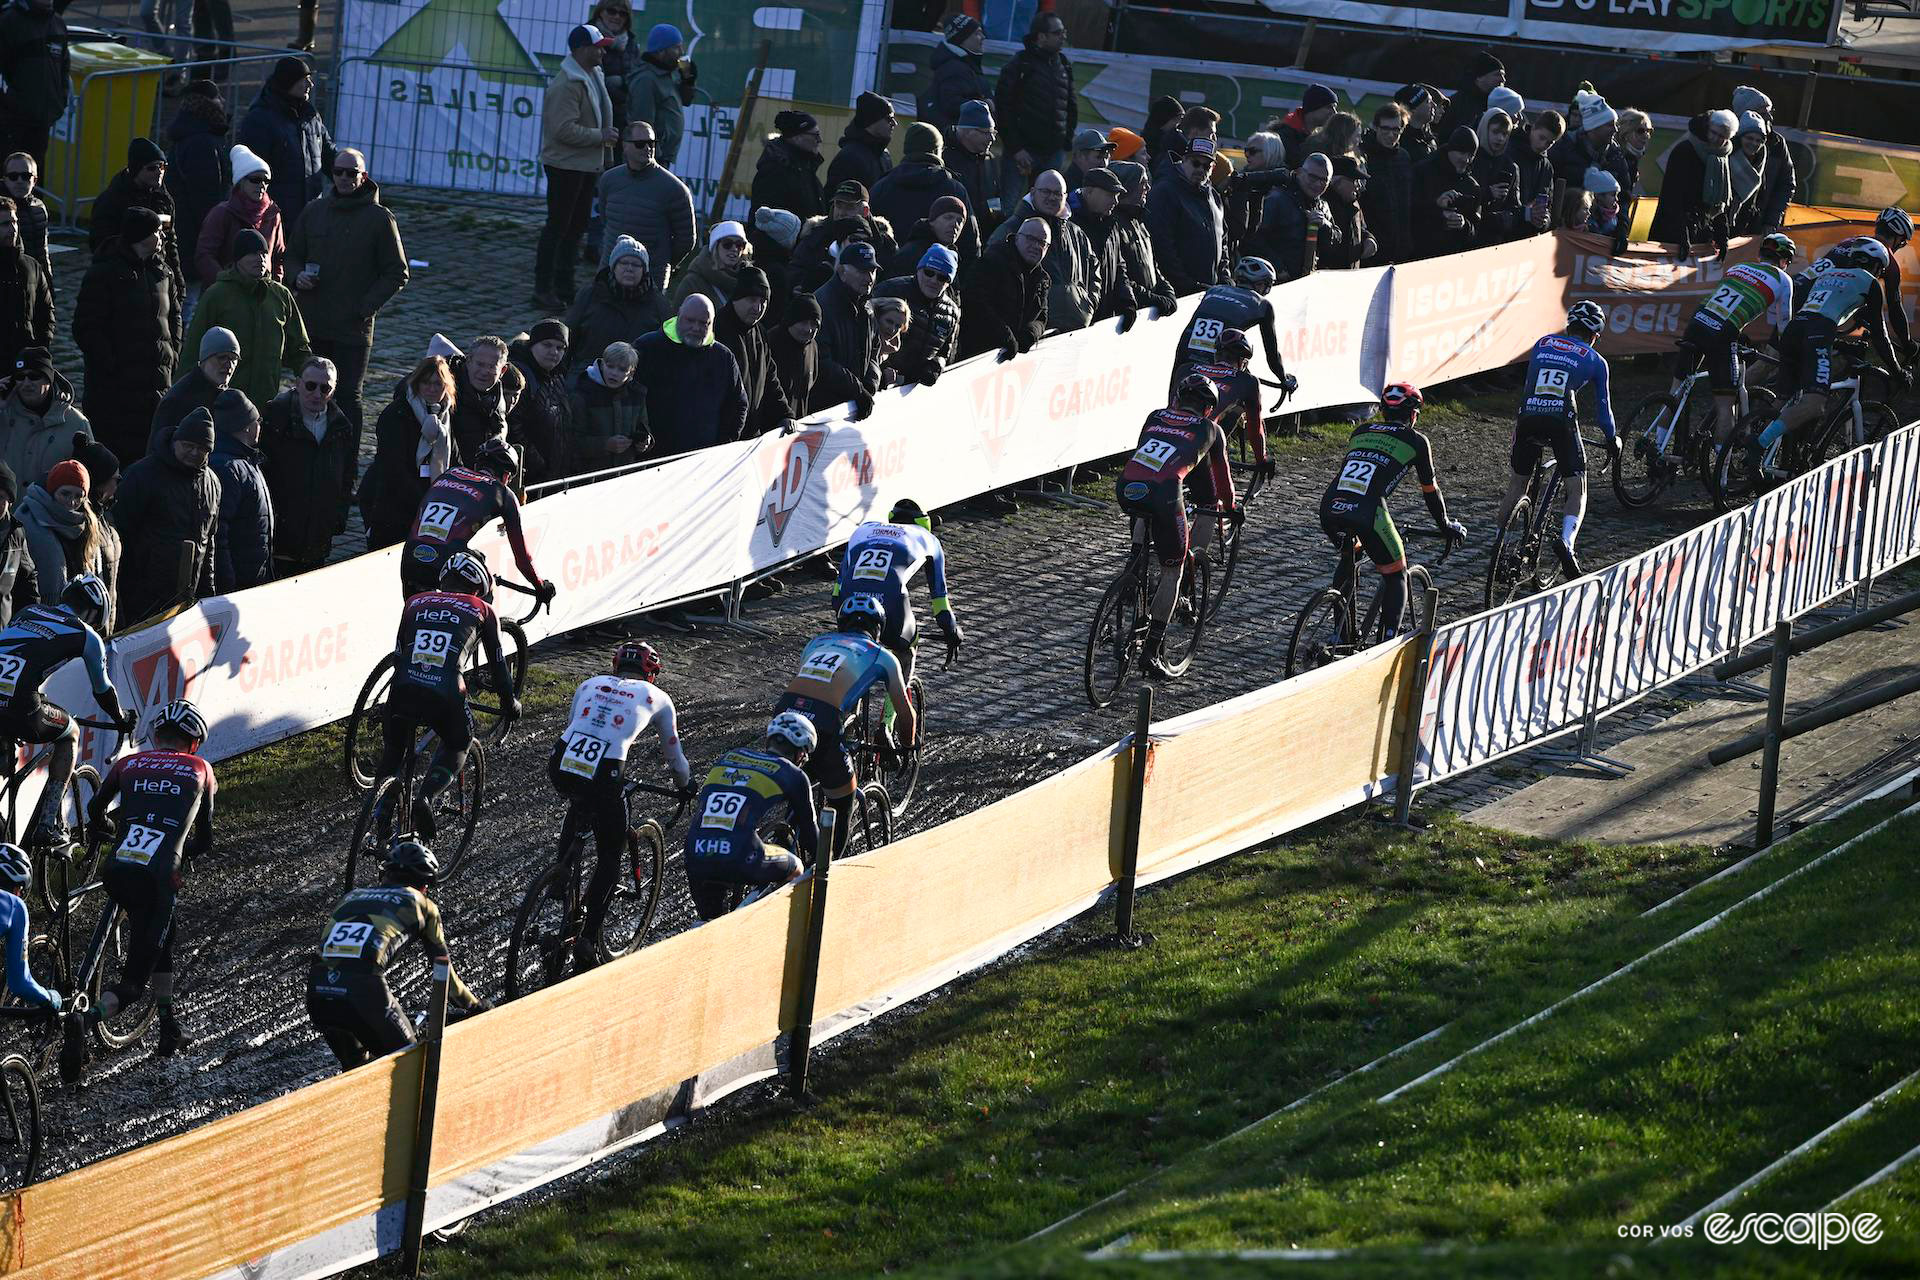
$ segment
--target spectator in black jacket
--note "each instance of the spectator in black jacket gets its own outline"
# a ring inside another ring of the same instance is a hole
[[[1649,236],[1654,241],[1674,247],[1680,256],[1690,256],[1690,244],[1712,244],[1724,255],[1730,235],[1728,216],[1731,200],[1730,158],[1737,121],[1732,112],[1723,109],[1696,115],[1689,122],[1688,135],[1669,152]]]
[[[1372,264],[1378,252],[1377,241],[1371,233],[1359,201],[1360,194],[1369,179],[1369,171],[1357,155],[1345,154],[1333,158],[1325,199],[1331,228],[1335,233],[1319,246],[1319,264],[1324,269],[1347,269]]]
[[[34,559],[29,549],[27,532],[16,512],[20,491],[19,481],[5,462],[0,462],[0,627],[6,626],[17,609],[41,602],[41,591]]]
[[[886,364],[902,381],[932,386],[957,352],[961,325],[961,307],[951,288],[959,265],[955,253],[941,245],[929,246],[914,272],[887,280],[876,289],[875,297],[899,298],[907,305],[911,323],[902,338],[900,349],[887,358]]]
[[[463,462],[454,443],[451,426],[455,378],[444,357],[429,354],[396,386],[394,397],[377,418],[375,455],[360,483],[357,499],[366,529],[368,551],[406,540],[428,487],[445,469]]]
[[[886,220],[897,232],[915,226],[931,216],[930,210],[937,201],[950,197],[965,203],[968,190],[943,164],[943,146],[940,133],[929,125],[917,122],[906,129],[903,160],[889,171],[872,190],[870,201],[874,215]],[[978,227],[968,220],[960,226],[962,260],[976,258],[980,247]]]
[[[1144,158],[1135,157],[1151,172],[1165,151],[1181,144],[1175,127],[1186,109],[1181,101],[1171,95],[1163,94],[1151,100],[1140,134],[1144,143]]]
[[[814,292],[823,314],[818,340],[821,370],[837,380],[842,376],[861,390],[855,397],[858,419],[871,412],[873,395],[879,388],[878,368],[874,358],[873,332],[868,304],[879,268],[872,246],[858,240],[843,244],[833,277]]]
[[[790,295],[783,308],[785,319],[769,333],[769,347],[784,391],[796,415],[804,416],[827,407],[832,401],[817,402],[815,398],[819,379],[816,339],[821,319],[819,304],[812,294],[802,291]]]
[[[662,331],[644,336],[636,346],[639,360],[636,377],[647,389],[648,413],[656,455],[672,455],[740,439],[746,425],[747,404],[739,368],[731,352],[712,336],[714,305],[702,294],[690,295]]]
[[[346,530],[358,466],[361,432],[335,400],[338,372],[326,357],[313,356],[300,372],[294,387],[280,394],[262,410],[259,445],[274,514],[274,578],[285,578],[320,567],[330,558],[333,539]]]
[[[979,250],[977,234],[967,235],[971,222],[966,205],[958,197],[942,196],[933,201],[926,216],[920,220],[902,242],[898,251],[883,266],[882,275],[888,278],[914,274],[929,247],[940,245],[954,252],[959,262],[962,277],[977,259]]]
[[[57,296],[57,285],[52,272],[48,240],[49,215],[45,205],[34,193],[39,169],[32,157],[23,152],[15,152],[4,156],[4,168],[0,168],[0,192],[14,198],[21,245],[26,254],[40,265],[49,285],[49,290]]]
[[[957,124],[949,133],[949,145],[943,153],[945,165],[966,189],[966,205],[978,227],[982,244],[997,227],[1004,211],[999,170],[992,153],[996,134],[991,105],[985,99],[962,103]]]
[[[169,146],[165,183],[175,205],[175,235],[182,248],[182,269],[187,276],[186,291],[182,299],[183,316],[188,315],[203,286],[192,263],[200,229],[210,211],[227,200],[236,182],[228,170],[231,122],[218,85],[211,79],[197,78],[189,82],[179,101],[179,110],[166,129]]]
[[[1454,129],[1462,125],[1475,129],[1489,106],[1489,95],[1506,82],[1505,66],[1487,50],[1479,50],[1471,57],[1461,89],[1450,100],[1446,109],[1433,127],[1437,135],[1450,136]]]
[[[179,226],[176,206],[164,182],[169,163],[160,148],[148,138],[136,137],[128,143],[126,167],[116,173],[92,204],[89,228],[89,249],[97,254],[107,239],[121,234],[123,217],[130,207],[143,207],[160,216],[160,243],[155,256],[171,276],[173,297],[177,304],[183,298],[185,281],[179,244]],[[172,324],[176,339],[181,331],[177,313]]]
[[[570,409],[569,352],[576,346],[566,323],[551,316],[533,325],[528,335],[509,344],[508,359],[525,386],[508,421],[508,441],[522,449],[524,479],[527,484],[560,476],[561,441],[567,433]]]
[[[1515,235],[1525,236],[1544,232],[1551,224],[1551,206],[1554,175],[1550,152],[1565,131],[1565,119],[1554,109],[1545,109],[1533,114],[1527,122],[1524,145],[1508,147],[1514,159],[1519,180],[1519,195],[1522,218]]]
[[[69,32],[59,11],[67,6],[57,0],[13,0],[0,9],[0,155],[20,150],[33,158],[37,167],[43,170],[52,127],[65,116],[70,90]]]
[[[839,149],[828,167],[826,183],[830,188],[847,181],[859,181],[869,192],[894,166],[887,149],[898,122],[892,104],[888,99],[870,91],[863,91],[856,100],[855,111],[839,142]]]
[[[1633,189],[1634,170],[1615,138],[1619,116],[1599,94],[1583,91],[1574,95],[1577,121],[1569,120],[1569,132],[1552,149],[1549,156],[1554,168],[1555,177],[1565,182],[1568,190],[1581,189],[1587,168],[1596,167],[1612,173],[1621,184],[1623,192]]]
[[[965,13],[957,13],[946,20],[943,42],[933,50],[930,60],[930,87],[921,105],[920,118],[938,128],[949,131],[956,127],[962,103],[991,98],[992,86],[983,73],[981,59],[986,34],[979,20]]]
[[[1069,191],[1078,190],[1084,183],[1086,175],[1094,169],[1107,167],[1117,145],[1097,128],[1083,127],[1076,132],[1071,153],[1071,161],[1062,174]]]
[[[764,273],[751,265],[741,272],[739,292],[717,313],[713,328],[716,341],[731,352],[741,376],[746,405],[744,437],[772,430],[790,428],[797,413],[789,402],[774,364],[765,321],[770,300],[770,286]]]
[[[1483,245],[1503,242],[1515,238],[1523,227],[1518,167],[1511,154],[1512,119],[1501,109],[1489,108],[1481,117],[1476,130],[1478,146],[1470,171],[1485,192],[1477,240]]]
[[[507,341],[497,336],[485,335],[475,338],[464,353],[442,350],[455,381],[455,403],[450,424],[457,452],[464,458],[476,457],[479,446],[489,438],[506,438],[510,418],[526,388],[523,374],[509,363]]]
[[[1791,151],[1775,126],[1773,103],[1765,93],[1747,86],[1739,86],[1733,91],[1731,105],[1734,112],[1752,112],[1766,123],[1765,161],[1761,186],[1755,199],[1754,234],[1761,234],[1779,229],[1783,225],[1787,205],[1797,197],[1797,177]]]
[[[632,344],[618,340],[605,347],[600,355],[575,373],[569,389],[568,432],[560,444],[558,474],[568,476],[585,475],[626,465],[644,458],[653,442],[648,421],[646,388],[633,379],[639,356]]]
[[[271,581],[273,568],[274,512],[268,484],[260,459],[261,416],[243,392],[231,390],[222,393],[214,407],[216,441],[209,466],[220,482],[220,503],[215,542],[215,590],[223,595]]]
[[[1410,83],[1395,92],[1394,99],[1408,111],[1408,118],[1400,138],[1400,146],[1407,154],[1409,162],[1415,165],[1438,150],[1438,141],[1431,126],[1438,113],[1442,100],[1431,86],[1421,83]]]
[[[1285,151],[1285,168],[1298,168],[1308,155],[1307,138],[1330,120],[1338,109],[1338,99],[1334,91],[1324,85],[1310,84],[1303,94],[1301,104],[1268,128],[1282,140]]]
[[[1377,266],[1413,259],[1410,224],[1412,162],[1400,141],[1409,118],[1405,106],[1389,100],[1375,110],[1371,127],[1361,140],[1360,154],[1369,174],[1360,202],[1370,230],[1377,242],[1379,251],[1373,262]]]
[[[240,361],[241,347],[235,334],[226,328],[215,326],[207,330],[195,351],[196,363],[178,378],[155,407],[148,435],[136,445],[129,439],[128,454],[121,455],[124,466],[147,453],[195,408],[206,408],[210,412],[215,399],[230,383]]]
[[[961,301],[962,318],[960,353],[963,357],[996,350],[1004,360],[1031,349],[1047,330],[1049,281],[1043,265],[1051,244],[1051,227],[1047,218],[1031,217],[1008,238],[984,250],[980,262],[964,284]]]
[[[131,461],[146,452],[154,413],[171,386],[176,362],[179,309],[176,281],[159,257],[164,231],[159,215],[143,205],[126,209],[117,221],[122,231],[103,242],[81,285],[73,316],[72,335],[85,360],[86,375],[83,405],[98,437],[124,459]]]
[[[784,320],[786,302],[792,295],[794,284],[793,254],[802,226],[800,218],[785,210],[762,208],[754,210],[750,235],[755,237],[754,263],[767,275],[772,293],[769,304],[767,322],[769,329],[777,328]]]
[[[877,260],[887,260],[897,251],[895,227],[886,219],[876,216],[870,210],[867,191],[858,181],[848,180],[835,188],[830,199],[830,210],[827,216],[809,219],[802,229],[793,254],[792,263],[796,287],[812,291],[833,277],[837,246],[856,239],[872,245]]]
[[[1260,225],[1248,249],[1273,263],[1285,279],[1297,279],[1317,265],[1321,253],[1337,259],[1341,252],[1339,236],[1324,197],[1333,173],[1330,159],[1315,152],[1305,157],[1293,172],[1293,180],[1279,185],[1269,194],[1263,207]],[[1310,240],[1315,243],[1315,263],[1308,262],[1307,247]]]
[[[607,266],[602,267],[577,295],[565,318],[573,345],[583,352],[603,352],[613,342],[633,343],[643,334],[659,329],[669,315],[665,299],[653,283],[646,249],[631,237],[621,235],[611,248]]]
[[[311,100],[314,83],[308,63],[296,56],[279,59],[238,128],[237,139],[270,167],[269,196],[280,209],[284,225],[291,228],[308,201],[318,198],[326,187],[334,150],[333,141]]]
[[[19,240],[17,202],[10,196],[0,197],[0,368],[10,368],[21,350],[32,346],[51,350],[54,321],[54,311],[48,278],[40,264],[25,253]]]
[[[1132,284],[1116,232],[1117,224],[1115,216],[1118,200],[1126,188],[1109,168],[1099,167],[1086,173],[1082,186],[1073,194],[1071,220],[1085,235],[1098,268],[1096,275],[1101,283],[1101,295],[1096,304],[1093,319],[1122,318],[1122,332],[1132,327],[1138,307],[1143,305]]]
[[[1222,280],[1226,265],[1225,216],[1224,203],[1208,182],[1216,153],[1213,144],[1201,138],[1179,164],[1174,180],[1154,187],[1148,199],[1146,222],[1161,271],[1167,276],[1176,294],[1183,295],[1203,290]]]
[[[786,210],[802,222],[827,213],[827,199],[820,175],[822,134],[818,120],[807,111],[783,109],[774,116],[776,132],[766,143],[756,167],[750,196],[753,207]],[[758,259],[763,247],[761,238],[749,231]]]
[[[1155,307],[1161,315],[1171,315],[1178,310],[1176,295],[1170,282],[1160,270],[1145,220],[1151,181],[1146,165],[1133,161],[1116,161],[1110,169],[1125,187],[1115,211],[1114,237],[1120,246],[1121,257],[1139,305]]]
[[[1441,150],[1413,167],[1412,229],[1417,256],[1424,258],[1463,250],[1474,246],[1478,230],[1478,216],[1484,194],[1469,170],[1479,145],[1474,131],[1463,126],[1453,131]]]
[[[1064,21],[1049,9],[1036,12],[1023,49],[1002,67],[995,86],[993,108],[1002,132],[1001,209],[1012,211],[1039,173],[1062,166],[1068,145],[1079,124],[1077,94],[1071,63],[1062,52],[1066,39]]]
[[[133,626],[175,606],[184,606],[214,594],[215,537],[220,503],[220,482],[207,467],[216,440],[213,416],[209,409],[196,408],[173,428],[165,445],[126,468],[113,505],[114,522],[123,538],[118,617],[123,626]],[[408,507],[406,521],[410,524],[414,508]]]
[[[1153,161],[1151,172],[1156,183],[1171,182],[1175,176],[1175,167],[1193,148],[1195,142],[1203,138],[1210,141],[1218,151],[1220,114],[1209,107],[1196,106],[1185,109],[1173,130],[1171,144]]]

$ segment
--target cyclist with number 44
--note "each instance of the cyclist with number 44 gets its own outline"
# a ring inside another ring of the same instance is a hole
[[[925,567],[935,620],[943,633],[950,662],[965,641],[949,600],[943,548],[934,531],[934,521],[916,502],[903,498],[894,504],[887,521],[868,521],[857,528],[847,544],[832,595],[837,617],[840,603],[860,593],[878,598],[886,615],[879,639],[900,664],[903,680],[911,687],[915,664],[917,621],[910,594],[910,582]],[[890,731],[896,711],[890,701],[885,724]]]
[[[797,710],[785,710],[771,718],[763,747],[730,749],[713,764],[696,799],[686,847],[685,862],[693,904],[703,920],[717,919],[731,910],[735,893],[748,887],[763,891],[792,882],[803,874],[804,860],[795,852],[765,843],[756,828],[773,809],[785,805],[797,849],[812,851],[818,848],[818,821],[806,768],[819,742],[815,723]]]
[[[435,589],[447,560],[468,549],[469,541],[495,518],[501,518],[515,562],[542,604],[552,601],[556,588],[537,574],[523,535],[519,502],[512,487],[519,473],[519,459],[512,446],[494,437],[478,446],[472,466],[449,467],[434,480],[425,494],[402,555],[401,579],[404,596]]]
[[[574,696],[569,719],[551,753],[548,768],[550,781],[561,794],[581,800],[591,818],[597,857],[587,892],[588,912],[577,943],[576,963],[582,971],[596,963],[593,940],[598,939],[626,843],[628,821],[623,783],[626,759],[634,743],[650,728],[656,730],[676,784],[683,793],[691,793],[691,772],[677,733],[675,708],[671,697],[655,683],[662,670],[661,658],[649,643],[628,640],[614,652],[611,674],[596,675],[581,683]]]
[[[1680,353],[1672,394],[1678,398],[1684,381],[1700,363],[1705,366],[1715,405],[1715,443],[1724,443],[1734,424],[1736,394],[1740,382],[1739,343],[1748,326],[1764,318],[1768,322],[1770,340],[1777,345],[1793,314],[1793,282],[1783,269],[1799,252],[1793,239],[1777,231],[1762,238],[1757,250],[1760,262],[1739,264],[1728,269],[1717,289],[1696,309],[1679,341]]]
[[[1604,314],[1596,303],[1584,299],[1569,309],[1564,333],[1545,335],[1533,347],[1523,385],[1525,397],[1520,407],[1510,454],[1511,478],[1495,528],[1502,528],[1525,493],[1542,450],[1550,448],[1566,485],[1560,538],[1552,545],[1567,581],[1582,574],[1575,553],[1575,542],[1586,505],[1587,466],[1578,423],[1578,392],[1592,388],[1596,415],[1611,454],[1620,450],[1610,398],[1608,364],[1593,345],[1605,323]]]

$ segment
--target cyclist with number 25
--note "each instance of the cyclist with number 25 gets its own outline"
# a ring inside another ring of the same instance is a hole
[[[844,551],[840,573],[832,592],[836,613],[841,602],[859,593],[877,597],[886,613],[879,640],[900,663],[903,680],[912,687],[918,626],[909,591],[911,581],[925,566],[935,619],[944,635],[950,661],[965,640],[949,601],[943,547],[934,532],[934,522],[915,501],[903,498],[894,504],[887,521],[870,521],[858,526]],[[887,711],[887,727],[890,732],[896,710],[890,702]]]
[[[445,563],[455,554],[467,551],[470,540],[496,517],[502,519],[515,562],[542,604],[550,602],[556,592],[552,583],[539,578],[523,535],[519,502],[513,488],[520,464],[512,447],[495,437],[478,446],[473,465],[448,467],[429,486],[404,549],[401,564],[401,580],[404,596],[435,589]]]
[[[785,710],[771,718],[763,747],[730,749],[713,764],[697,797],[686,846],[686,867],[692,900],[703,921],[726,915],[736,889],[749,885],[764,889],[778,887],[801,877],[804,860],[794,852],[764,843],[756,829],[768,812],[784,803],[798,850],[818,849],[817,817],[805,768],[819,741],[814,722],[795,710]]]
[[[1610,399],[1608,364],[1593,346],[1606,321],[1598,304],[1584,299],[1569,309],[1564,333],[1544,335],[1531,351],[1510,456],[1511,478],[1495,528],[1502,528],[1527,490],[1542,450],[1551,448],[1565,486],[1561,535],[1552,545],[1567,581],[1582,575],[1573,549],[1586,504],[1587,465],[1578,425],[1578,393],[1592,387],[1597,421],[1603,430],[1610,454],[1619,451],[1617,432]]]
[[[588,913],[577,944],[576,964],[583,971],[595,962],[593,939],[597,939],[626,844],[628,822],[623,783],[625,762],[634,743],[650,728],[656,730],[676,784],[683,792],[691,791],[691,772],[677,733],[675,708],[671,697],[655,683],[662,669],[662,660],[650,644],[630,640],[615,650],[611,674],[596,675],[581,683],[574,696],[569,719],[549,756],[549,779],[561,794],[580,799],[591,818],[597,858],[587,891]]]

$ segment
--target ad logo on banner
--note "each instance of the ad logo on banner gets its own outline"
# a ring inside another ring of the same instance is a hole
[[[186,696],[194,682],[213,668],[223,641],[232,632],[236,610],[224,597],[206,600],[176,628],[170,625],[132,637],[133,650],[122,654],[125,669],[131,677],[133,706],[143,710]]]
[[[827,435],[826,429],[820,428],[798,433],[787,442],[785,449],[768,456],[767,489],[757,523],[767,525],[774,547],[780,545],[792,516],[807,490]]]
[[[1032,360],[1020,360],[998,365],[990,376],[976,379],[971,387],[975,416],[980,427],[982,444],[991,462],[997,466],[1018,424],[1021,406],[1036,375]]]

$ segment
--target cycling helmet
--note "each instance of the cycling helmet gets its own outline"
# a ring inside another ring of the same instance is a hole
[[[1884,234],[1896,238],[1903,244],[1913,239],[1915,229],[1913,220],[1902,208],[1891,206],[1882,211],[1876,219],[1875,228],[1876,235]]]
[[[1250,256],[1239,259],[1234,265],[1231,278],[1234,285],[1252,290],[1263,295],[1278,282],[1277,272],[1269,261],[1261,257]]]
[[[613,670],[617,673],[633,672],[648,680],[654,680],[662,671],[662,661],[656,650],[647,642],[630,640],[617,647],[613,657]]]
[[[1582,300],[1574,304],[1567,313],[1566,325],[1569,330],[1583,329],[1597,336],[1605,326],[1605,314],[1596,302],[1589,300]]]
[[[475,451],[472,464],[482,470],[488,471],[510,484],[517,482],[520,470],[520,458],[515,448],[499,437],[491,437],[480,444]]]
[[[808,718],[793,710],[778,713],[767,725],[767,739],[784,742],[801,752],[811,753],[817,746],[818,735],[814,725]]]
[[[485,601],[492,602],[494,594],[493,576],[482,558],[472,552],[460,551],[449,557],[440,573],[439,584],[442,589],[476,596]]]
[[[864,631],[877,636],[884,625],[885,619],[884,607],[876,596],[862,593],[848,596],[841,604],[838,611],[838,625],[840,631]]]
[[[31,878],[31,863],[27,854],[20,846],[10,843],[0,843],[0,881],[18,888],[26,885]]]
[[[889,513],[888,519],[891,524],[917,524],[930,531],[936,526],[934,520],[926,514],[917,502],[911,499],[902,498],[895,502]]]
[[[1778,263],[1791,262],[1798,255],[1798,247],[1791,237],[1779,232],[1767,234],[1758,245],[1758,256],[1763,260]]]
[[[387,851],[385,862],[388,877],[398,882],[425,888],[434,882],[440,871],[438,859],[427,845],[415,836],[405,835],[396,839]]]
[[[1215,350],[1216,356],[1228,361],[1250,361],[1253,356],[1253,348],[1244,331],[1234,328],[1223,330],[1217,341]]]
[[[1870,237],[1855,237],[1835,247],[1834,255],[1839,264],[1864,270],[1877,278],[1883,275],[1891,263],[1891,256],[1885,245]]]
[[[1410,383],[1401,382],[1388,385],[1382,392],[1380,400],[1383,409],[1389,417],[1411,421],[1423,407],[1424,401],[1421,391]]]
[[[166,704],[154,717],[149,727],[149,737],[163,730],[171,730],[188,740],[196,748],[208,738],[209,728],[202,714],[192,702],[185,699],[176,699]]]
[[[90,572],[71,579],[60,595],[60,603],[83,621],[97,627],[104,621],[108,605],[107,590],[99,577]]]
[[[1217,385],[1204,374],[1193,372],[1183,378],[1176,389],[1175,404],[1193,407],[1210,415],[1219,408],[1219,395]]]

